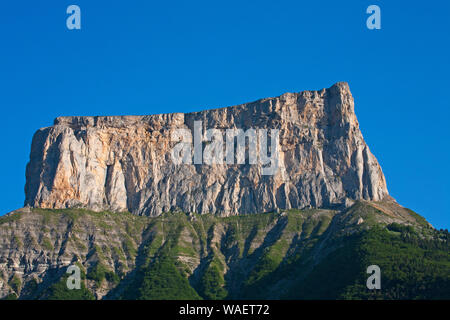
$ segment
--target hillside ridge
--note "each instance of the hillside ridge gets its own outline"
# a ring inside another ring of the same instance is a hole
[[[423,218],[391,201],[375,202],[359,201],[344,211],[325,209],[292,209],[286,211],[225,217],[178,212],[166,213],[157,217],[138,216],[128,213],[96,212],[83,209],[52,209],[24,208],[0,218],[0,298],[15,294],[22,299],[47,299],[52,297],[59,283],[64,283],[67,266],[78,265],[85,275],[84,282],[86,292],[98,299],[140,298],[141,283],[148,273],[170,270],[179,274],[173,285],[177,287],[181,285],[190,297],[209,299],[256,297],[256,285],[269,273],[277,275],[281,278],[271,285],[264,298],[281,298],[292,281],[297,282],[304,278],[334,252],[345,246],[342,239],[374,229],[397,224],[409,227],[422,237],[433,239],[435,231]],[[295,272],[295,279],[289,279],[289,272],[275,270],[301,266],[301,271]],[[215,288],[209,287],[205,277],[214,277]]]

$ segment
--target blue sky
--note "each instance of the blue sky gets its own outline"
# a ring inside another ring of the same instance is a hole
[[[354,1],[244,1],[102,1],[3,1],[0,5],[0,104],[2,113],[3,151],[0,161],[3,182],[0,186],[0,212],[5,213],[21,207],[24,199],[25,167],[28,160],[32,136],[38,128],[52,125],[54,117],[66,115],[108,115],[186,112],[237,104],[289,92],[320,89],[339,81],[348,81],[355,100],[356,111],[364,137],[383,168],[391,195],[401,204],[422,214],[437,228],[450,228],[449,181],[449,121],[450,27],[448,20],[450,5],[447,1],[358,0]],[[71,3],[81,7],[82,30],[70,31],[66,28],[66,9]],[[376,3],[381,9],[381,30],[367,30],[365,8]]]

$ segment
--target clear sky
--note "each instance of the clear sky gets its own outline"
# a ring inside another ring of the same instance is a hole
[[[0,164],[2,174],[0,212],[5,213],[23,206],[24,199],[25,167],[28,160],[32,136],[38,128],[52,125],[54,117],[69,115],[108,115],[186,112],[233,105],[290,92],[321,89],[339,81],[348,81],[355,100],[355,108],[364,137],[383,168],[391,195],[401,204],[420,213],[437,228],[450,228],[449,182],[450,178],[449,164],[450,6],[449,1],[356,0],[352,1],[284,1],[280,0],[236,1],[143,1],[44,0],[40,1],[1,1],[0,8],[0,102],[2,118],[2,154]],[[376,3],[381,9],[381,30],[369,30],[366,26],[366,7]],[[66,26],[66,8],[74,3],[81,8],[81,30],[68,30]]]

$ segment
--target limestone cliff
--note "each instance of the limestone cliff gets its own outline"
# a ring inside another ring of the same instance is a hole
[[[180,113],[142,116],[62,117],[56,119],[53,126],[38,130],[33,139],[29,164],[26,171],[26,196],[25,205],[44,208],[68,208],[79,207],[93,210],[128,211],[136,214],[156,216],[164,212],[177,211],[231,215],[266,212],[282,209],[313,207],[329,207],[360,199],[378,201],[388,196],[385,179],[378,163],[363,139],[354,111],[354,102],[347,84],[340,82],[328,89],[290,93],[237,106],[184,114]],[[262,164],[175,164],[170,154],[177,143],[171,139],[175,130],[186,129],[194,131],[194,121],[202,121],[203,133],[208,129],[279,129],[279,167],[273,175],[262,175]]]

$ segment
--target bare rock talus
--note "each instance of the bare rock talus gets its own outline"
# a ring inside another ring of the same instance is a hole
[[[25,205],[46,208],[80,207],[95,210],[129,211],[141,215],[156,215],[173,210],[228,215],[265,212],[281,209],[312,207],[327,207],[359,199],[378,201],[388,196],[385,179],[380,166],[363,139],[355,113],[353,99],[347,83],[340,82],[327,89],[284,94],[278,97],[226,108],[184,114],[180,113],[139,116],[61,117],[56,119],[53,126],[38,130],[33,139],[29,163],[26,170]],[[279,129],[280,163],[274,175],[263,175],[261,164],[175,164],[172,159],[171,152],[176,143],[171,141],[171,134],[179,128],[194,129],[194,121],[202,121],[203,132],[207,129]]]

